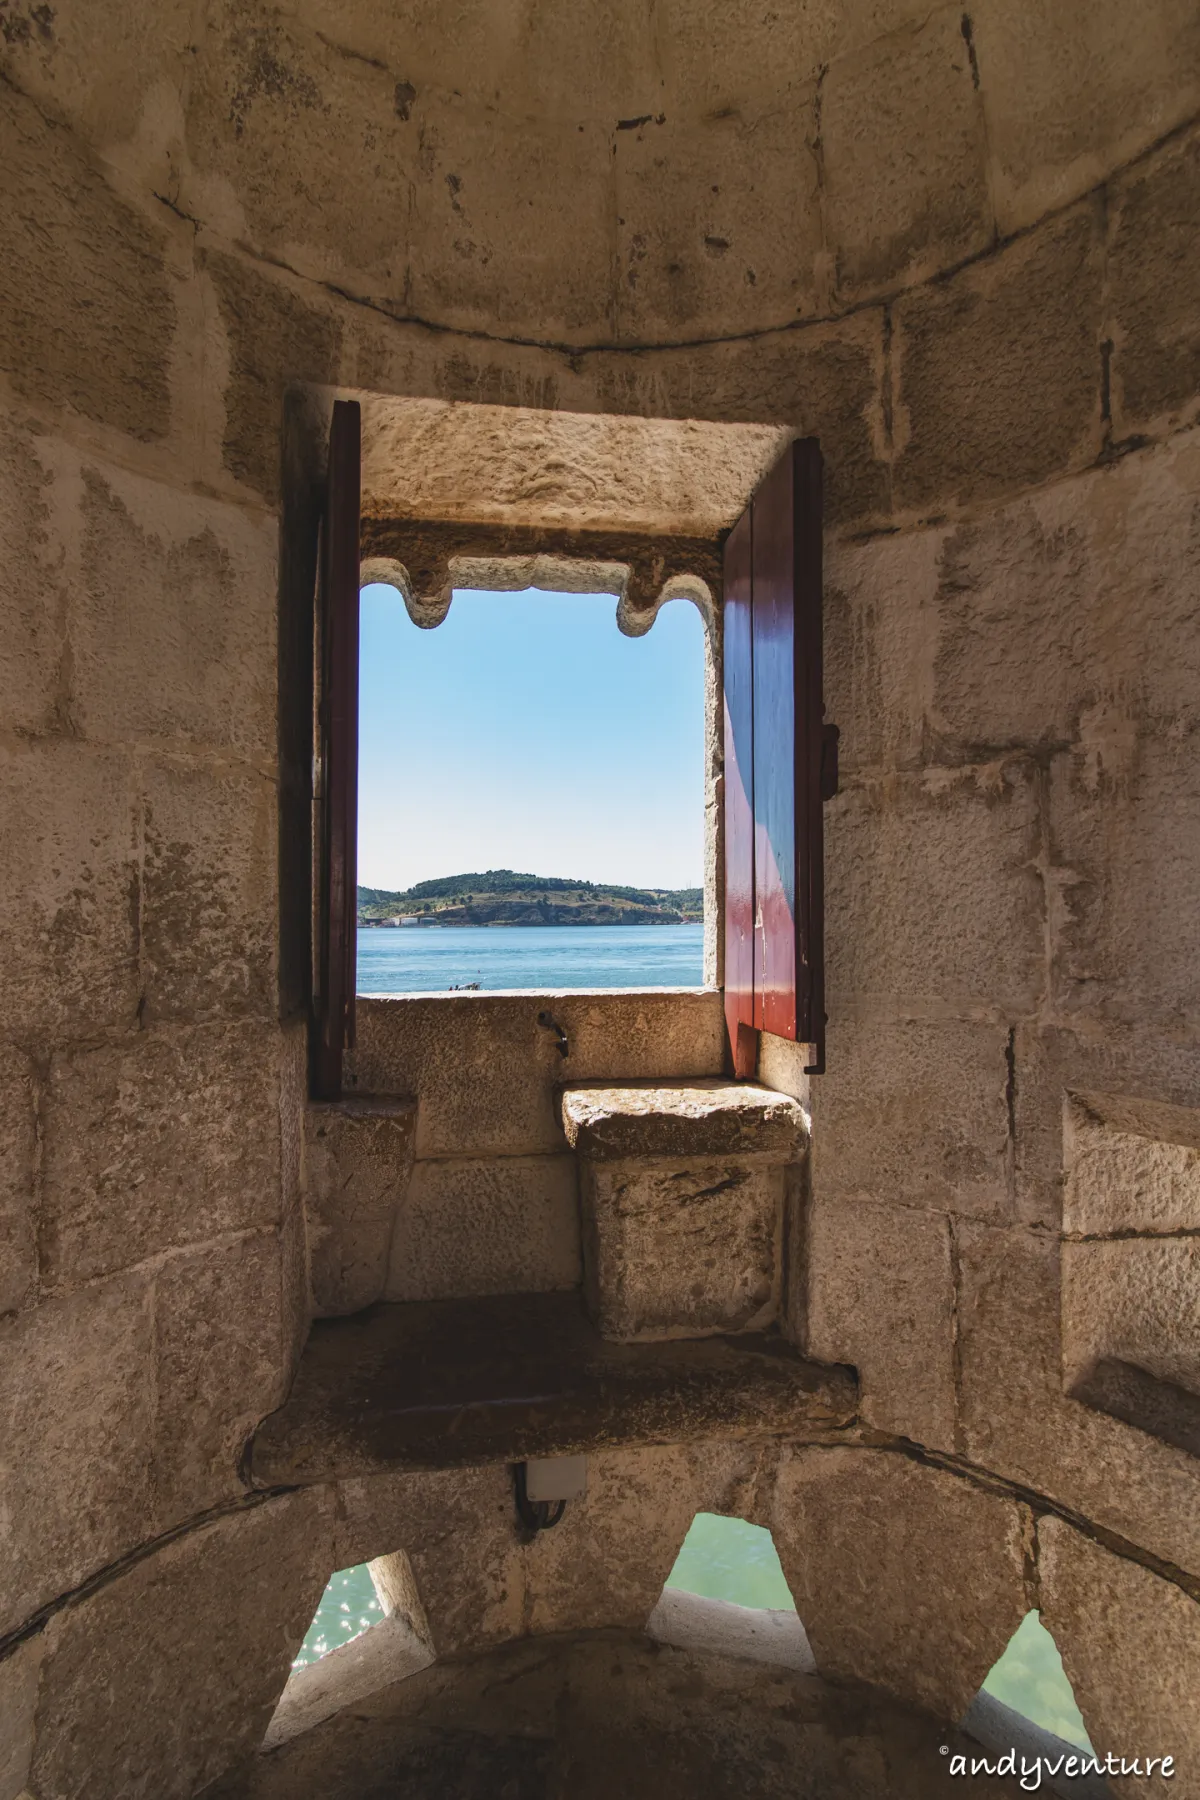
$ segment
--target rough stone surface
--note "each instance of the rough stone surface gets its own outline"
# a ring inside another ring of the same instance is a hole
[[[1200,204],[1200,139],[1193,133],[1134,170],[1115,186],[1116,217],[1109,257],[1111,305],[1114,319],[1114,427],[1119,437],[1127,437],[1162,414],[1193,415],[1200,382],[1200,335],[1192,306],[1197,280],[1194,220]],[[1198,32],[1197,62],[1200,66],[1200,36]]]
[[[1106,1357],[1129,1362],[1153,1375],[1200,1394],[1200,1234],[1179,1237],[1125,1238],[1102,1242],[1064,1243],[1062,1251],[1063,1378],[1068,1389],[1076,1377]]]
[[[1064,7],[1045,0],[976,0],[970,14],[988,121],[998,224],[1006,234],[1027,225],[1081,194],[1195,112],[1200,95],[1200,34],[1187,0],[1156,0],[1136,19],[1118,0]]]
[[[1180,1568],[1200,1572],[1200,1475],[1195,1458],[1065,1397],[1062,1368],[1060,1250],[1057,1238],[1041,1232],[960,1220],[958,1311],[961,1372],[962,1450],[971,1461],[1052,1499]]]
[[[909,293],[897,306],[894,357],[898,358],[896,502],[905,511],[927,512],[948,501],[966,503],[1029,486],[1094,459],[1101,442],[1100,360],[1102,260],[1097,209],[1088,204],[1040,226],[1034,233],[944,282]]]
[[[779,1465],[771,1527],[780,1559],[821,1674],[872,1682],[950,1722],[960,1718],[1027,1610],[1023,1554],[1031,1523],[1023,1508],[960,1477],[895,1454],[841,1447],[797,1452]]]
[[[1068,1094],[1064,1106],[1063,1154],[1065,1177],[1062,1220],[1064,1232],[1084,1236],[1200,1230],[1200,1111],[1104,1094]]]
[[[718,334],[734,303],[750,329],[777,326],[823,311],[820,202],[811,95],[799,95],[778,107],[745,114],[731,108],[721,119],[696,125],[654,115],[616,140],[618,270],[617,311],[621,338],[640,343]]]
[[[409,303],[418,317],[438,317],[457,327],[562,343],[609,333],[611,268],[615,245],[611,184],[612,154],[606,131],[584,123],[568,134],[529,118],[518,121],[483,115],[461,103],[442,107],[423,132],[422,155],[425,176],[413,195]],[[561,258],[557,246],[568,237],[574,249],[571,258]],[[530,283],[540,296],[536,313],[529,310]]]
[[[1190,1040],[1149,1026],[1111,1025],[1082,1016],[1072,1028],[1018,1024],[1013,1037],[1013,1074],[1014,1174],[1019,1212],[1022,1218],[1057,1229],[1062,1222],[1065,1177],[1069,1169],[1070,1141],[1064,1122],[1064,1102],[1070,1092],[1112,1097],[1155,1111],[1164,1106],[1192,1111],[1195,1099],[1195,1050]]]
[[[1096,777],[1118,757],[1140,714],[1193,721],[1200,670],[1188,623],[1200,577],[1200,546],[1193,519],[1197,469],[1195,432],[1187,431],[1141,455],[1120,458],[958,523],[828,547],[825,606],[825,689],[829,715],[840,722],[842,778],[862,769],[983,760],[1022,745],[1044,752],[1078,740]]]
[[[1006,1031],[1000,1026],[949,1020],[898,1023],[841,1017],[830,1025],[828,1042],[834,1081],[813,1081],[812,1093],[814,1182],[823,1199],[866,1200],[956,1214],[1001,1218],[1009,1213]]]
[[[1165,1796],[1189,1790],[1200,1767],[1200,1723],[1194,1698],[1200,1689],[1200,1603],[1141,1565],[1114,1555],[1058,1518],[1044,1517],[1037,1524],[1040,1605],[1044,1622],[1054,1638],[1096,1751],[1124,1758],[1173,1755],[1175,1776],[1113,1780],[1114,1792]]]
[[[163,438],[169,423],[168,366],[176,310],[164,258],[166,248],[163,209],[154,223],[112,187],[75,139],[53,126],[26,100],[7,89],[0,141],[9,199],[0,239],[0,335],[8,347],[3,366],[23,399],[64,407],[144,441]]]
[[[440,1658],[519,1635],[523,1628],[524,1586],[522,1552],[518,1536],[511,1474],[502,1467],[446,1471],[345,1483],[342,1488],[344,1511],[338,1539],[339,1567],[402,1551],[408,1555],[436,1655]],[[463,1544],[471,1542],[471,1555],[464,1557]]]
[[[385,1296],[390,1300],[431,1300],[466,1294],[520,1293],[574,1287],[581,1279],[579,1221],[574,1162],[569,1156],[418,1159],[413,1168],[394,1223]]]
[[[505,1638],[518,1627],[541,1635],[565,1629],[568,1621],[594,1630],[615,1625],[644,1628],[697,1510],[752,1513],[769,1487],[773,1451],[712,1444],[599,1452],[588,1457],[588,1492],[581,1500],[570,1503],[559,1526],[524,1543],[517,1522],[511,1475],[504,1469],[379,1478],[342,1484],[345,1520],[339,1554],[352,1561],[376,1554],[383,1543],[407,1550],[423,1606],[440,1657]],[[464,1560],[455,1532],[466,1529],[472,1533],[473,1554]]]
[[[665,1588],[646,1626],[651,1638],[684,1649],[791,1668],[806,1674],[814,1673],[815,1665],[802,1625],[795,1611],[746,1607],[673,1588]]]
[[[820,1361],[850,1363],[858,1369],[862,1390],[862,1417],[871,1425],[933,1447],[953,1450],[955,1435],[955,1311],[953,1223],[936,1213],[864,1199],[827,1198],[818,1184],[809,1212],[806,1251],[806,1348]]]
[[[412,1102],[363,1099],[307,1107],[304,1117],[305,1151],[305,1195],[313,1299],[317,1316],[354,1312],[381,1298],[385,1290],[394,1222],[404,1197],[411,1166],[418,1109]]]
[[[398,1470],[464,1468],[523,1459],[581,1455],[640,1444],[824,1438],[855,1423],[857,1386],[853,1370],[810,1362],[779,1332],[619,1345],[601,1337],[587,1318],[579,1292],[486,1296],[373,1307],[350,1318],[315,1322],[286,1402],[257,1429],[245,1461],[251,1479],[260,1487],[294,1486]]]
[[[861,528],[891,511],[881,390],[885,362],[883,309],[865,308],[848,318],[726,343],[665,349],[631,359],[601,352],[587,360],[597,396],[606,409],[683,418],[712,418],[757,424],[783,419],[802,435],[819,435],[826,460],[826,517],[836,528]]]
[[[34,1741],[34,1720],[44,1643],[40,1634],[18,1645],[0,1664],[0,1800],[18,1800],[26,1792]]]
[[[1200,1018],[1200,980],[1185,920],[1200,893],[1200,850],[1189,829],[1200,791],[1195,747],[1200,741],[1200,726],[1179,719],[1169,730],[1133,732],[1119,715],[1111,720],[1101,759],[1083,743],[1053,760],[1049,796],[1050,828],[1062,868],[1062,905],[1056,920],[1057,986],[1061,1007],[1082,1018],[1098,1015],[1115,1024],[1140,1022],[1170,1033]]]
[[[434,1659],[431,1649],[414,1634],[407,1619],[392,1613],[352,1640],[336,1647],[320,1660],[292,1671],[265,1736],[262,1749],[269,1750],[314,1727],[346,1707],[427,1667]]]
[[[734,425],[701,420],[554,411],[375,395],[363,402],[363,515],[368,521],[462,521],[476,527],[502,525],[710,539],[735,522],[747,499],[784,449],[789,434],[779,426]]]
[[[1198,457],[1193,433],[1184,433],[1142,458],[1126,458],[1060,483],[937,536],[936,570],[921,580],[921,608],[909,621],[909,657],[929,656],[925,622],[936,621],[932,695],[906,694],[906,711],[922,704],[943,756],[955,759],[1019,742],[1045,751],[1078,742],[1091,789],[1126,768],[1138,717],[1196,719],[1196,656],[1187,623],[1200,575],[1200,549],[1193,514]],[[880,644],[893,658],[898,646]]]
[[[83,578],[69,605],[71,715],[84,737],[108,741],[156,738],[265,756],[273,753],[275,724],[273,613],[265,601],[274,584],[276,543],[272,528],[229,507],[114,468],[62,457],[58,487],[78,491],[79,554]]]
[[[848,1691],[786,1669],[674,1649],[638,1634],[607,1632],[534,1639],[435,1665],[251,1763],[213,1791],[213,1800],[357,1800],[368,1794],[405,1792],[487,1797],[508,1793],[516,1800],[603,1800],[617,1789],[632,1800],[679,1800],[702,1793],[714,1800],[823,1800],[834,1793],[844,1800],[928,1800],[962,1791],[939,1752],[942,1743],[970,1756],[970,1740],[872,1690]],[[971,1787],[984,1800],[1020,1795],[1017,1784],[980,1776]]]
[[[348,1058],[348,1091],[414,1097],[420,1104],[416,1148],[418,1158],[446,1156],[512,1156],[564,1150],[557,1104],[557,1090],[565,1082],[720,1076],[722,1071],[724,1027],[719,993],[695,994],[551,994],[421,998],[410,1001],[359,1000],[358,1047]],[[555,1032],[536,1023],[546,1010],[568,1035],[569,1056],[560,1057]]]
[[[742,1446],[701,1444],[601,1452],[588,1458],[586,1495],[569,1504],[560,1525],[534,1539],[523,1551],[529,1631],[554,1632],[574,1626],[645,1628],[697,1511],[731,1511],[767,1482],[774,1454]]]
[[[36,1125],[34,1072],[29,1059],[9,1046],[0,1045],[0,1315],[17,1309],[32,1296],[38,1273],[33,1190],[36,1147]]]
[[[828,229],[836,247],[838,296],[849,302],[951,266],[987,247],[991,234],[983,108],[972,77],[971,57],[958,12],[945,7],[923,22],[878,40],[866,54],[834,64],[822,85],[820,120]]]
[[[168,1260],[155,1285],[157,1440],[153,1471],[156,1493],[167,1517],[185,1517],[241,1491],[238,1463],[254,1425],[282,1399],[291,1372],[282,1319],[281,1252],[278,1234],[247,1235]],[[187,1418],[187,1432],[175,1430],[176,1420]]]
[[[1017,759],[968,768],[857,779],[826,806],[826,913],[839,922],[826,951],[827,993],[832,1017],[852,1010],[971,1015],[996,1006],[1022,1013],[1032,1006],[1041,985],[1044,948],[1041,883],[1037,871],[1036,772],[1029,764]]]
[[[61,1053],[52,1060],[44,1107],[43,1197],[40,1225],[42,1252],[51,1281],[85,1279],[133,1264],[162,1249],[213,1238],[222,1233],[277,1222],[280,1215],[279,1081],[275,1033],[257,1025],[233,1023],[146,1032],[110,1046]]]
[[[77,743],[11,740],[0,746],[0,898],[6,923],[6,977],[2,1014],[10,1031],[55,1033],[72,1028],[89,1034],[107,1025],[132,1024],[137,1002],[135,796],[130,758],[119,750],[93,751]]]
[[[145,1280],[126,1278],[87,1288],[66,1299],[49,1301],[0,1325],[0,1513],[10,1523],[0,1550],[0,1634],[21,1625],[38,1607],[137,1545],[155,1518],[149,1465],[154,1425],[154,1359],[151,1297]]]
[[[92,1595],[56,1616],[49,1626],[38,1706],[33,1788],[39,1794],[119,1794],[132,1800],[187,1800],[259,1742],[328,1577],[329,1534],[318,1495],[284,1496],[190,1532],[130,1566]],[[104,1682],[94,1680],[97,1665],[107,1669]],[[200,1640],[208,1646],[205,1656],[194,1653]]]
[[[580,1159],[580,1186],[585,1294],[601,1334],[621,1343],[651,1338],[762,1329],[779,1305],[785,1169],[779,1160],[731,1153],[718,1159],[639,1157],[621,1161]]]
[[[165,115],[173,125],[172,97],[185,72],[191,16],[187,0],[166,0],[149,15],[141,15],[119,0],[62,0],[50,17],[27,7],[11,8],[0,61],[8,80],[47,111],[70,124],[82,139],[109,147],[117,164],[136,146],[135,157],[150,178],[168,179],[171,161],[161,140]]]
[[[53,475],[43,458],[45,448],[23,419],[0,412],[0,466],[4,481],[0,493],[0,550],[6,571],[5,631],[0,650],[0,721],[5,729],[37,732],[49,726],[61,705],[61,670],[65,600],[53,528],[54,494]]]
[[[562,1096],[562,1122],[567,1141],[582,1157],[595,1160],[645,1156],[714,1156],[729,1153],[775,1154],[787,1160],[801,1152],[807,1143],[807,1123],[801,1107],[784,1096],[755,1085],[712,1080],[685,1084],[648,1083],[566,1089]]]
[[[328,307],[301,299],[295,288],[271,277],[251,263],[220,251],[206,255],[203,268],[212,285],[227,342],[230,373],[227,389],[223,460],[227,471],[269,503],[279,500],[283,392],[289,382],[327,382],[336,377],[342,338],[342,325]]]
[[[149,1022],[161,1019],[270,1014],[275,996],[274,939],[276,920],[276,791],[274,782],[251,768],[161,761],[148,766],[144,780],[144,861],[142,881],[142,935],[145,1003],[142,1016]]]
[[[194,163],[182,195],[185,208],[221,223],[230,235],[314,278],[393,301],[403,296],[406,284],[411,195],[422,126],[396,109],[396,78],[383,63],[346,56],[335,34],[343,20],[327,20],[328,34],[305,32],[294,17],[256,17],[234,3],[213,7],[199,40],[187,102],[188,143]],[[293,172],[302,165],[308,178],[298,185]],[[359,197],[352,208],[342,204],[347,191]]]

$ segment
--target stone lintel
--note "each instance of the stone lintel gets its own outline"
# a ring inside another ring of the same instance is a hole
[[[722,592],[722,549],[715,534],[712,538],[605,529],[573,529],[560,526],[363,517],[361,535],[362,558],[388,558],[399,562],[407,573],[414,600],[425,606],[444,604],[449,595],[451,561],[481,561],[542,556],[592,563],[627,565],[629,572],[625,601],[633,615],[652,611],[667,581],[690,575],[704,581],[714,598]]]

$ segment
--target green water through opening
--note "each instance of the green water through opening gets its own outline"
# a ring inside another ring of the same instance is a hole
[[[335,1649],[349,1642],[382,1619],[383,1613],[368,1566],[364,1564],[336,1572],[330,1579],[308,1632],[291,1667],[298,1669],[318,1661]]]
[[[1037,1611],[1030,1611],[1023,1620],[1005,1650],[983,1682],[983,1691],[1040,1727],[1094,1755],[1093,1749],[1053,1637],[1041,1622]]]
[[[701,1512],[693,1520],[666,1585],[670,1588],[755,1609],[796,1611],[770,1532],[745,1520]],[[1090,1753],[1093,1749],[1054,1641],[1035,1611],[1027,1615],[983,1683],[984,1691],[1028,1720]],[[380,1621],[384,1617],[367,1564],[336,1572],[331,1578],[293,1667],[298,1669],[317,1661]]]
[[[796,1610],[769,1530],[740,1519],[700,1512],[693,1520],[666,1585],[671,1588],[756,1609]]]

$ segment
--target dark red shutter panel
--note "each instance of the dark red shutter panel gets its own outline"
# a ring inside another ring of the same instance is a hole
[[[748,509],[731,532],[724,549],[723,662],[724,669],[725,1015],[733,1072],[740,1077],[753,1076],[756,1052],[754,1009],[754,930],[753,679],[751,611],[752,517]]]
[[[754,1045],[738,1039],[747,1026],[815,1046],[813,1073],[824,1067],[822,761],[824,735],[822,685],[821,456],[816,440],[799,440],[776,462],[727,541],[725,557],[726,853],[726,1013],[733,1066],[738,1075],[751,1074]],[[752,929],[748,1000],[745,935],[748,892]],[[747,872],[746,814],[753,817],[752,867]]]
[[[354,1045],[355,1022],[357,901],[357,828],[361,419],[359,403],[338,401],[334,406],[331,429],[326,510],[322,534],[321,591],[322,667],[319,764],[323,781],[322,832],[322,898],[315,1084],[318,1096],[333,1100],[341,1095],[343,1050]]]

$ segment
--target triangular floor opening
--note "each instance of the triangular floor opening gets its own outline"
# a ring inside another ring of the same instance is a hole
[[[434,1660],[427,1624],[407,1556],[399,1552],[337,1571],[330,1577],[267,1729],[263,1747],[272,1748],[374,1692],[420,1671]]]
[[[812,1655],[769,1530],[739,1518],[702,1512],[695,1516],[646,1629],[654,1638],[677,1647],[770,1663],[809,1672],[815,1668]]]
[[[1112,1800],[1112,1790],[1097,1766],[1095,1753],[1054,1639],[1035,1610],[1027,1614],[987,1677],[960,1723],[961,1729],[995,1759],[1014,1754],[1017,1769],[1038,1767],[1045,1778],[1045,1790],[1063,1800]]]
[[[1090,1755],[1095,1754],[1056,1643],[1035,1609],[1027,1614],[982,1684],[981,1690],[1024,1719]]]
[[[384,1612],[368,1565],[366,1563],[335,1572],[330,1578],[303,1643],[292,1664],[293,1670],[303,1668],[321,1660],[339,1647],[350,1642],[384,1618]]]

